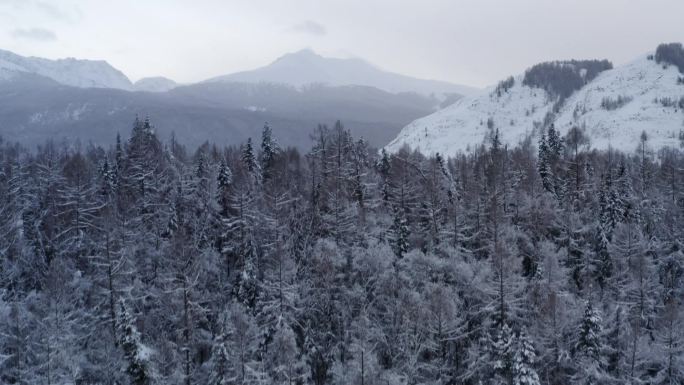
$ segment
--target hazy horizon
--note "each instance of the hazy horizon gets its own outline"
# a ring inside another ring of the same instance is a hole
[[[324,56],[362,58],[382,69],[420,78],[441,80],[478,87],[488,86],[509,75],[520,73],[537,62],[560,59],[606,58],[619,65],[655,48],[658,43],[682,40],[684,28],[678,17],[684,12],[684,3],[671,0],[650,1],[645,8],[643,2],[603,1],[599,4],[587,0],[547,2],[540,0],[519,1],[512,7],[501,1],[432,1],[421,3],[382,0],[370,3],[359,1],[333,1],[323,4],[313,1],[297,1],[295,6],[271,0],[256,5],[245,1],[225,2],[210,0],[188,3],[177,1],[118,2],[114,4],[71,0],[55,3],[37,0],[0,0],[0,47],[20,54],[54,59],[68,57],[104,60],[125,73],[132,81],[151,76],[165,76],[181,83],[190,83],[221,75],[260,67],[287,53],[309,48]]]

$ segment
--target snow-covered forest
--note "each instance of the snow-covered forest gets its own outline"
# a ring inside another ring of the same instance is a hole
[[[150,120],[136,120],[130,133],[124,133],[110,149],[75,143],[49,142],[31,150],[4,140],[0,146],[0,384],[318,384],[527,384],[683,384],[684,372],[684,152],[679,148],[652,148],[646,134],[630,153],[592,150],[582,130],[574,129],[564,138],[551,126],[536,144],[528,140],[513,148],[503,146],[493,130],[486,146],[456,158],[425,157],[406,148],[394,154],[374,150],[338,123],[313,130],[310,152],[278,147],[278,128],[265,126],[261,137],[231,148],[209,143],[195,149],[156,137]]]

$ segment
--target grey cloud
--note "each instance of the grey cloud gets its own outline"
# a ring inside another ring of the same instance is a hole
[[[293,26],[292,29],[295,32],[307,34],[317,36],[322,36],[326,35],[327,31],[324,25],[311,20],[307,20]]]
[[[18,28],[20,29],[15,29],[10,33],[14,38],[23,39],[33,40],[38,41],[53,41],[57,40],[56,34],[52,31],[47,29],[41,28],[34,28],[26,29]]]

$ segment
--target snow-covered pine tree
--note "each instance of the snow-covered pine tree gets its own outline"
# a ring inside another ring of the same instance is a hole
[[[579,328],[577,341],[574,350],[576,355],[582,357],[586,358],[595,363],[600,363],[603,348],[602,335],[602,320],[600,314],[594,307],[591,301],[587,301],[587,304]]]
[[[538,145],[538,170],[544,190],[554,193],[553,178],[550,161],[551,154],[547,143],[546,134],[542,132]]]
[[[234,286],[234,295],[239,303],[244,305],[254,313],[256,309],[260,283],[258,275],[259,263],[258,251],[251,233],[246,233],[238,246],[237,253],[239,260],[239,269]]]
[[[261,177],[264,182],[268,180],[272,177],[273,170],[279,150],[277,143],[272,136],[272,130],[268,123],[265,123],[262,132],[261,151],[259,156],[261,165]]]
[[[252,144],[251,136],[242,148],[241,159],[244,166],[249,172],[251,175],[252,173],[256,179],[257,172],[259,168]]]
[[[596,231],[596,237],[593,256],[591,263],[592,263],[592,272],[602,292],[606,289],[610,281],[613,276],[614,268],[613,260],[610,254],[608,236],[602,226],[599,226]]]
[[[516,348],[513,333],[507,323],[504,323],[502,327],[499,329],[495,339],[491,343],[491,359],[493,362],[492,366],[494,371],[492,374],[495,380],[502,383],[511,383],[514,378],[515,352]]]
[[[535,368],[536,360],[536,351],[532,342],[526,334],[522,331],[515,337],[515,350],[513,360],[513,366],[512,370],[513,376],[513,385],[539,385],[541,384],[538,373]]]
[[[380,176],[380,190],[382,195],[382,199],[385,204],[389,203],[391,192],[390,194],[391,188],[389,184],[391,169],[390,155],[387,152],[384,147],[381,151],[381,156],[379,160],[376,165],[376,169]]]
[[[229,214],[230,206],[230,199],[231,187],[233,183],[233,176],[232,172],[230,168],[224,158],[220,163],[217,178],[217,200],[221,209],[220,214],[225,217]]]
[[[130,378],[132,385],[147,385],[151,384],[153,380],[153,376],[149,366],[149,356],[151,352],[149,348],[142,343],[139,333],[135,324],[135,319],[128,309],[124,299],[122,298],[119,303],[119,318],[118,320],[119,330],[118,334],[120,339],[119,343],[124,353],[124,356],[127,362],[126,371]]]

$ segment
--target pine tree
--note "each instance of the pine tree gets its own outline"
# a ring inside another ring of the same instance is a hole
[[[499,330],[496,339],[492,343],[491,350],[494,374],[501,382],[510,383],[514,377],[515,361],[515,352],[516,348],[513,334],[507,323],[504,323],[502,327]]]
[[[251,138],[248,138],[247,142],[242,150],[241,159],[244,166],[248,171],[252,174],[256,173],[258,169],[258,165],[256,160],[256,156],[255,156]]]
[[[574,353],[576,360],[576,372],[573,378],[575,383],[596,384],[605,383],[608,379],[604,371],[605,363],[603,356],[606,349],[603,343],[602,322],[601,317],[590,301],[588,301],[586,309],[580,325],[578,338],[574,348]]]
[[[232,184],[233,178],[232,172],[230,168],[224,160],[220,164],[218,173],[217,177],[217,181],[219,189],[224,190]]]
[[[552,123],[548,129],[548,146],[549,154],[552,160],[553,165],[554,164],[559,161],[561,156],[563,152],[563,141],[558,130],[557,131]]]
[[[235,295],[238,301],[253,312],[256,312],[257,301],[260,291],[258,274],[258,257],[256,247],[251,236],[247,235],[240,249],[240,253],[242,262],[242,269],[236,280]]]
[[[148,348],[144,346],[140,340],[140,336],[136,327],[134,319],[128,310],[124,300],[120,299],[119,327],[120,345],[123,350],[127,365],[126,371],[130,378],[132,385],[146,385],[150,384],[152,380],[148,365],[149,352]]]
[[[233,182],[233,175],[230,167],[226,164],[225,160],[222,160],[219,167],[217,178],[217,200],[221,208],[221,213],[224,217],[228,216],[230,209],[230,195],[231,189]]]
[[[608,238],[602,226],[598,226],[595,245],[594,257],[592,261],[594,278],[596,279],[602,291],[606,289],[608,282],[613,275],[614,267],[613,261],[609,251],[609,243]]]
[[[538,146],[538,170],[541,180],[543,188],[547,191],[553,193],[553,177],[550,162],[550,153],[545,134],[543,132],[540,138]]]
[[[262,131],[261,151],[260,155],[261,163],[262,180],[267,181],[272,177],[273,169],[278,151],[278,145],[272,137],[272,130],[266,122]]]
[[[377,170],[380,175],[381,179],[381,183],[380,190],[381,188],[383,202],[386,204],[390,201],[390,189],[389,182],[391,167],[390,157],[385,148],[381,149],[381,157],[377,164]]]
[[[514,364],[512,369],[513,375],[513,385],[540,385],[541,383],[537,372],[534,367],[536,360],[536,352],[531,340],[522,332],[516,337],[516,348],[514,356]]]
[[[600,314],[593,306],[591,301],[588,301],[586,307],[579,329],[578,338],[575,348],[575,354],[581,357],[584,357],[594,362],[599,363],[601,358],[601,353],[603,349],[603,345],[601,340],[602,336],[602,320]]]
[[[622,216],[621,209],[622,205],[619,200],[613,181],[612,172],[609,171],[604,178],[602,186],[599,192],[599,223],[606,236],[610,239],[613,231],[619,222]]]

